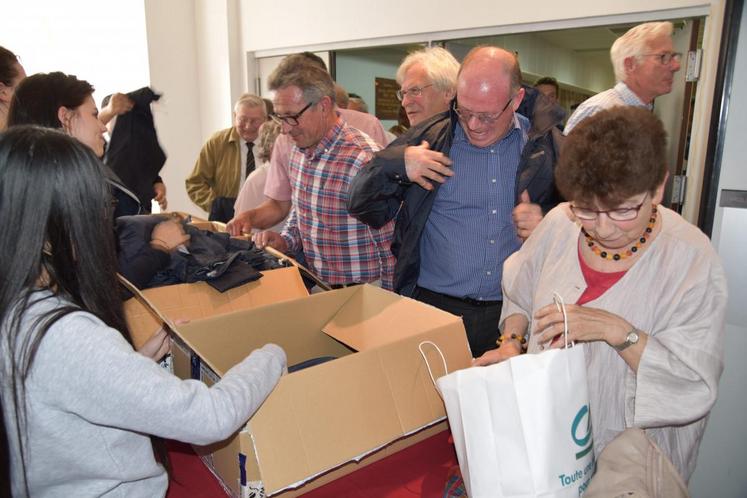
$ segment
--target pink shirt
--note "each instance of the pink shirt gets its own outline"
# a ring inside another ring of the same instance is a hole
[[[268,170],[270,166],[268,162],[264,162],[255,169],[246,179],[239,193],[234,206],[234,210],[237,214],[257,207],[265,201],[264,189]],[[280,232],[285,224],[285,219],[268,230]],[[251,231],[258,231],[258,228]]]
[[[288,173],[290,152],[294,144],[293,140],[288,135],[282,134],[277,138],[272,151],[270,167],[267,174],[264,192],[265,196],[280,201],[291,201],[291,188]],[[352,127],[362,131],[382,147],[386,146],[388,142],[382,123],[373,115],[352,110],[344,109],[338,109],[340,116]]]

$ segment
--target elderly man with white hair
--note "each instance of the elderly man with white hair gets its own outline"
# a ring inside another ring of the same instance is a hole
[[[233,126],[217,132],[211,136],[201,149],[192,172],[185,180],[186,190],[191,200],[201,208],[210,213],[210,220],[227,222],[233,215],[233,206],[240,188],[246,178],[259,163],[256,156],[257,152],[255,144],[260,126],[267,120],[267,108],[262,98],[251,94],[243,94],[234,105]]]
[[[427,118],[448,110],[451,100],[455,97],[457,76],[459,69],[459,63],[450,52],[440,47],[429,47],[409,54],[402,62],[397,71],[396,80],[400,87],[397,96],[404,108],[411,126],[416,125]]]
[[[581,121],[601,110],[624,105],[652,108],[654,99],[659,96],[671,93],[674,75],[680,68],[681,53],[674,52],[672,38],[673,26],[671,22],[650,22],[633,27],[614,42],[610,52],[617,83],[613,88],[600,93],[584,101],[569,118],[564,130],[566,135]]]

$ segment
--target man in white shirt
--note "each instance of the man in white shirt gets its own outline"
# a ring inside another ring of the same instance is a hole
[[[680,68],[681,54],[673,51],[672,33],[674,28],[671,22],[652,22],[642,24],[632,28],[614,42],[610,52],[616,78],[618,82],[613,88],[600,93],[588,99],[580,105],[570,117],[564,129],[566,135],[581,121],[601,110],[617,106],[630,105],[653,109],[654,98],[671,92],[674,75]]]

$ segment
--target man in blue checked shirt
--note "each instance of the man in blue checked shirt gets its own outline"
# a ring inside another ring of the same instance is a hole
[[[397,216],[392,251],[397,258],[394,277],[394,291],[462,316],[472,352],[476,357],[496,347],[502,301],[501,280],[503,261],[519,248],[522,241],[513,217],[518,205],[533,202],[539,215],[525,235],[540,221],[541,211],[554,196],[552,162],[543,159],[547,154],[534,152],[522,160],[530,126],[528,120],[515,112],[524,97],[519,66],[515,54],[496,47],[481,47],[472,50],[465,58],[458,76],[456,97],[449,111],[424,120],[375,156],[353,181],[348,208],[353,216],[376,228]]]

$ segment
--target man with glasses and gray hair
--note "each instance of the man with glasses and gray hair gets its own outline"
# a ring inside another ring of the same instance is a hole
[[[400,87],[396,94],[407,115],[411,127],[434,115],[447,111],[456,91],[456,82],[459,69],[459,64],[452,54],[442,47],[430,47],[410,53],[402,62],[396,72],[396,80]]]
[[[524,193],[537,203],[553,193],[552,167],[544,171],[531,161],[521,161],[530,126],[528,120],[515,112],[524,97],[518,60],[514,54],[496,47],[477,47],[467,55],[457,77],[456,98],[450,111],[425,120],[375,156],[353,181],[348,207],[352,215],[373,227],[384,226],[396,217],[394,251],[396,258],[394,291],[462,316],[472,352],[476,357],[497,346],[499,317],[502,304],[501,279],[503,261],[520,247],[521,241],[511,215]],[[425,142],[424,147],[411,147]]]
[[[288,135],[280,135],[277,140],[273,149],[271,163],[267,175],[264,194],[268,199],[258,207],[238,213],[226,226],[232,235],[239,235],[243,233],[251,233],[253,229],[267,229],[285,219],[291,210],[291,188],[288,172],[288,158],[293,144]],[[336,102],[337,106],[336,112],[340,113],[342,119],[352,127],[364,132],[378,144],[384,146],[389,142],[382,124],[375,116],[345,108]],[[310,64],[315,65],[326,72],[327,68],[325,62],[315,54],[310,52],[288,55],[282,62],[289,64]],[[340,96],[349,100],[347,92],[338,85],[335,90],[336,98]]]
[[[270,117],[281,125],[281,132],[291,138],[294,144],[290,152],[289,162],[292,208],[282,233],[267,231],[256,234],[253,238],[259,247],[270,246],[287,254],[302,251],[311,270],[321,279],[335,288],[368,282],[380,282],[384,288],[391,289],[394,259],[390,249],[393,227],[391,222],[374,229],[349,216],[346,207],[349,187],[353,178],[381,147],[368,136],[347,124],[336,109],[334,84],[328,72],[317,66],[297,58],[288,58],[279,65],[269,78],[269,88],[275,92],[273,102],[275,111]]]
[[[653,109],[654,98],[671,92],[675,73],[680,70],[681,53],[674,52],[672,37],[673,27],[672,22],[650,22],[633,27],[615,41],[610,50],[611,59],[617,83],[614,87],[585,100],[574,112],[569,119],[564,129],[566,136],[581,121],[601,110],[617,106],[635,106]]]

